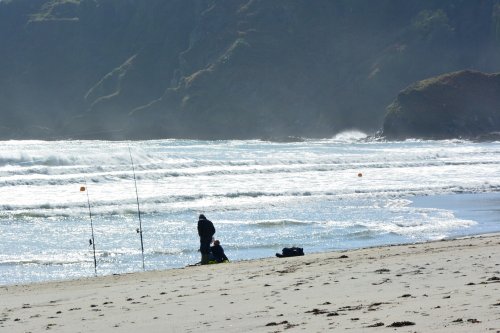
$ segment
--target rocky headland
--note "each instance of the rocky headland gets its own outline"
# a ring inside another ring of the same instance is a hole
[[[478,140],[500,139],[500,73],[490,74],[467,70],[442,75],[417,82],[401,92],[392,104],[387,108],[388,112],[385,118],[383,126],[383,135],[389,139],[423,138],[428,139],[443,139],[458,138]]]

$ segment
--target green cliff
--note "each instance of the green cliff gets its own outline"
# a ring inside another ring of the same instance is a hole
[[[386,107],[402,88],[413,82],[443,73],[468,68],[488,72],[500,71],[500,0],[316,0],[8,0],[0,2],[0,90],[1,138],[63,138],[142,139],[176,137],[209,139],[295,136],[326,137],[349,127],[375,132],[382,124]]]
[[[397,98],[388,108],[388,113],[384,121],[383,130],[384,136],[393,139],[418,138],[435,139],[463,138],[472,139],[479,139],[495,132],[500,132],[500,74],[487,74],[470,71],[461,71],[423,80],[402,91]]]

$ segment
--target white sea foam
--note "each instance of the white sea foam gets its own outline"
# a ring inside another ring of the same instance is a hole
[[[368,134],[358,130],[351,130],[347,131],[344,131],[340,133],[339,133],[332,138],[332,140],[345,143],[351,143],[359,141],[367,138]]]
[[[49,279],[64,276],[81,276],[92,272],[92,253],[88,243],[90,236],[90,216],[93,223],[100,268],[102,274],[133,271],[140,267],[141,255],[137,229],[139,225],[137,199],[141,213],[146,257],[151,269],[180,266],[197,261],[196,217],[203,212],[216,223],[217,236],[230,251],[232,260],[272,255],[284,246],[297,245],[315,251],[440,238],[455,235],[496,230],[500,227],[457,216],[449,209],[411,206],[414,197],[459,193],[500,193],[500,144],[459,141],[423,141],[387,142],[371,141],[363,132],[347,131],[327,140],[306,140],[302,142],[223,141],[167,140],[134,142],[78,141],[56,142],[30,141],[7,141],[0,146],[0,232],[4,241],[0,243],[0,284]],[[129,146],[135,168],[133,173],[130,159]]]

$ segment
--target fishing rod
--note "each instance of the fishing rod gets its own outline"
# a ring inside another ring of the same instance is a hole
[[[95,247],[94,232],[92,216],[89,196],[87,182],[85,177],[85,186],[80,187],[80,192],[86,191],[88,206],[90,220],[91,230],[91,238],[89,241],[93,247],[94,266],[95,270],[95,274],[97,277],[97,269],[96,252]]]
[[[130,146],[129,147],[129,153],[132,167],[134,180],[136,195],[137,207],[139,222],[139,227],[137,230],[140,236],[141,245],[142,259],[142,264],[143,270],[145,270],[144,249],[143,243],[142,224],[140,208],[139,201],[137,185],[136,177],[135,173],[135,169]]]

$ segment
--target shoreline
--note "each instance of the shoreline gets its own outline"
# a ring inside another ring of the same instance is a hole
[[[417,208],[443,210],[450,211],[456,218],[477,222],[477,225],[468,228],[464,228],[454,231],[449,235],[434,239],[426,240],[417,239],[404,241],[386,242],[380,242],[363,246],[344,247],[314,250],[310,249],[306,246],[296,245],[304,248],[305,252],[311,254],[316,254],[341,251],[363,249],[373,247],[380,247],[398,245],[405,245],[438,241],[445,239],[453,239],[463,237],[474,237],[474,236],[500,233],[500,196],[500,192],[483,192],[479,193],[462,193],[431,195],[424,195],[406,198],[412,201],[410,205]],[[38,280],[26,281],[13,281],[2,284],[0,282],[0,287],[4,286],[23,285],[35,283],[56,282],[61,282],[82,279],[93,278],[92,273],[85,273],[77,277],[73,277],[66,279],[58,279],[56,278],[37,281]],[[132,272],[110,272],[108,271],[100,273],[98,264],[98,277],[110,275],[120,275],[138,273],[142,272],[137,270]],[[275,257],[266,253],[266,256],[251,258],[236,258],[235,261],[261,260]],[[178,269],[186,268],[186,265],[161,268],[155,268],[151,271],[163,270]],[[271,249],[271,253],[282,250],[280,249]],[[283,244],[282,247],[288,247],[294,244]],[[88,266],[88,270],[93,272],[93,267]],[[229,257],[234,258],[229,250]]]
[[[216,265],[199,266],[84,278],[71,280],[0,286],[0,328],[13,332],[39,332],[47,330],[54,332],[135,332],[139,329],[147,329],[151,332],[213,332],[223,329],[229,332],[290,332],[309,331],[318,332],[330,329],[347,330],[354,332],[381,332],[398,327],[397,332],[500,332],[500,232],[479,235],[454,237],[448,239],[407,244],[397,244],[310,254],[300,257],[251,259]]]
[[[383,244],[356,248],[329,250],[330,251],[308,252],[304,251],[305,255],[328,255],[341,254],[348,252],[376,249],[383,249],[388,247],[409,246],[449,241],[491,236],[494,237],[498,236],[500,239],[500,231],[496,231],[492,232],[486,232],[473,234],[450,236],[440,239],[421,241],[396,243],[392,244]],[[72,278],[57,280],[37,281],[25,283],[0,284],[0,289],[25,286],[68,283],[82,281],[92,280],[110,277],[128,276],[129,275],[155,273],[162,272],[166,272],[174,270],[182,270],[197,267],[201,267],[200,263],[195,263],[180,267],[174,267],[163,269],[156,269],[130,272],[106,274],[91,276],[87,276]],[[255,258],[236,260],[231,260],[229,263],[259,262],[276,258],[275,256],[268,256],[270,257]]]

